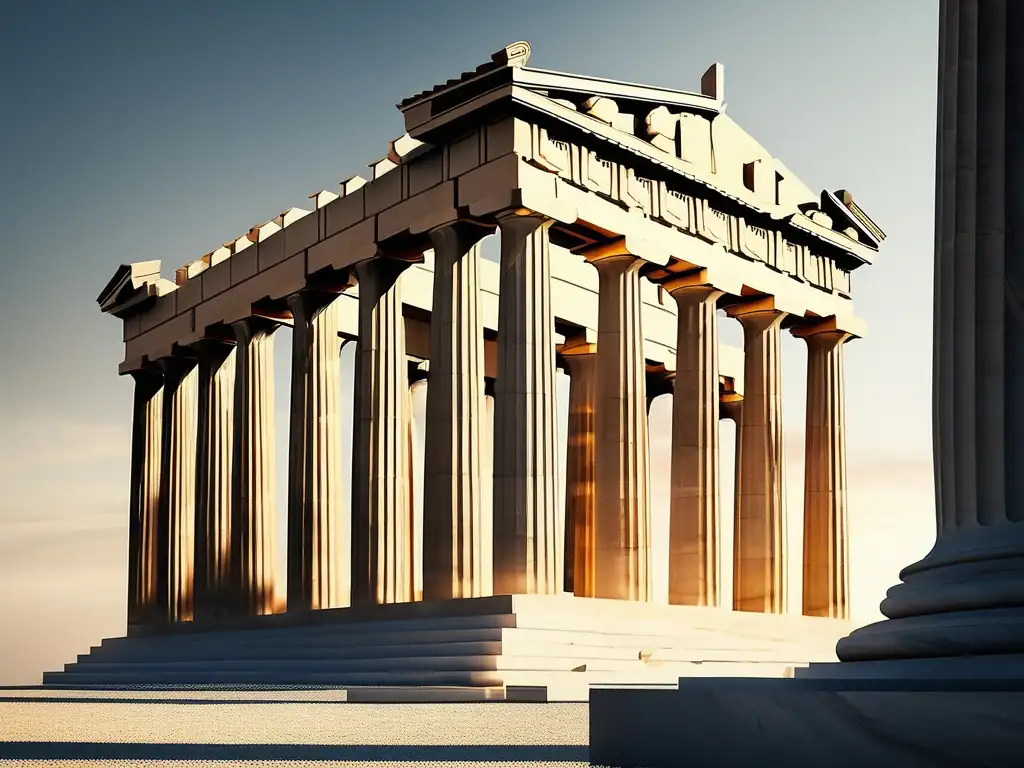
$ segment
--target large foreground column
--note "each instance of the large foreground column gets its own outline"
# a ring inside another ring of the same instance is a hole
[[[500,218],[501,252],[498,324],[498,373],[495,390],[493,569],[495,594],[556,593],[560,590],[558,563],[556,476],[556,406],[554,318],[552,313],[548,229],[552,220],[533,215],[523,216],[513,214]]]
[[[934,453],[938,539],[928,556],[901,572],[902,583],[891,589],[880,610],[891,619],[856,631],[837,646],[841,660],[1022,653],[1024,632],[1024,267],[1024,56],[1024,4],[1013,0],[946,0],[941,7],[937,170],[933,377]]]
[[[806,340],[808,352],[806,399],[803,565],[803,598],[802,611],[804,615],[848,619],[850,614],[849,538],[847,509],[843,363],[843,348],[851,334],[826,326],[794,331]]]
[[[231,508],[235,389],[235,345],[226,341],[204,339],[191,346],[198,359],[198,437],[196,473],[195,574],[195,610],[197,618],[213,618],[231,613],[234,592],[231,577],[233,559],[231,531],[232,527]]]
[[[160,618],[160,601],[157,590],[157,575],[162,557],[158,544],[161,474],[163,378],[154,367],[132,372],[135,385],[133,411],[129,531],[127,624],[131,626],[148,624]]]
[[[157,570],[161,577],[160,591],[164,594],[166,620],[172,622],[187,621],[193,618],[193,594],[196,444],[195,386],[196,382],[195,361],[186,358],[162,358],[160,365],[164,375],[163,428],[163,466],[161,492],[161,526],[164,532],[160,546],[166,553],[166,569]]]
[[[231,530],[238,612],[244,615],[270,614],[274,608],[275,488],[273,334],[277,326],[270,321],[253,317],[232,324],[237,343],[236,356],[234,451],[232,471],[232,523]]]
[[[430,232],[434,247],[433,300],[430,327],[430,373],[427,394],[424,475],[424,496],[431,501],[424,507],[423,536],[423,595],[426,600],[481,596],[483,587],[481,526],[482,460],[481,436],[484,405],[484,340],[478,281],[479,242],[489,231],[471,224],[457,222]]]
[[[753,304],[730,309],[730,314],[739,320],[744,330],[744,398],[737,433],[741,448],[738,455],[735,516],[733,605],[735,610],[780,614],[786,612],[786,598],[784,481],[780,349],[780,325],[786,313]]]
[[[570,376],[566,465],[565,540],[564,562],[565,578],[564,589],[578,596],[594,597],[595,591],[595,555],[594,520],[596,496],[595,491],[595,423],[597,389],[596,344],[568,343],[562,352]]]
[[[287,606],[289,610],[312,610],[345,606],[349,603],[348,576],[341,576],[345,565],[338,550],[338,530],[349,530],[349,522],[343,518],[341,499],[340,346],[338,342],[339,319],[336,293],[305,291],[289,297],[288,304],[294,318],[292,349],[290,433],[289,437]]]
[[[408,263],[385,258],[376,258],[360,264],[357,269],[359,285],[359,338],[355,368],[355,395],[352,496],[352,603],[389,603],[410,601],[413,593],[412,560],[413,547],[409,487],[408,442],[408,380],[404,322],[399,278]]]
[[[719,602],[719,396],[717,300],[723,293],[708,285],[683,285],[678,287],[668,286],[678,308],[677,360],[673,394],[671,489],[669,537],[669,602],[673,604],[718,606]]]

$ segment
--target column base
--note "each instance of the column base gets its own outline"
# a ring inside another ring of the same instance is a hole
[[[1019,653],[1024,632],[1024,581],[1019,577],[1024,569],[1024,525],[1005,524],[961,530],[942,535],[926,557],[901,571],[902,583],[892,587],[880,609],[890,619],[861,628],[839,642],[836,655],[845,662]]]

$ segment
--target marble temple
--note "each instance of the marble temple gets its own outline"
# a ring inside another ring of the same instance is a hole
[[[100,309],[122,321],[125,356],[118,373],[134,378],[127,638],[114,638],[45,680],[49,683],[255,681],[305,638],[363,637],[383,646],[395,632],[433,632],[429,654],[395,651],[373,667],[331,654],[292,673],[275,667],[275,680],[543,685],[547,675],[588,671],[587,681],[669,678],[729,667],[779,677],[810,661],[834,659],[834,642],[850,630],[843,371],[844,344],[865,334],[853,307],[851,275],[874,259],[885,235],[845,190],[813,192],[726,114],[722,65],[706,70],[695,93],[529,68],[530,45],[517,41],[475,69],[400,102],[405,131],[367,173],[310,196],[308,209],[292,208],[162,277],[158,260],[121,265],[98,297]],[[806,446],[802,552],[786,546],[780,340],[786,331],[806,342]],[[672,399],[668,560],[652,559],[649,403],[665,393]],[[275,456],[273,349],[275,337],[292,334],[287,457]],[[720,505],[719,424],[725,418],[736,422],[735,508]],[[237,647],[276,637],[240,676],[185,648]],[[555,376],[559,368],[570,376],[564,499],[559,496]],[[490,650],[444,651],[473,630],[502,630]],[[341,400],[341,349],[355,347],[353,401]],[[720,311],[742,324],[743,349],[719,344]],[[287,573],[275,573],[277,515],[287,517]],[[276,509],[276,461],[287,460],[287,507]],[[789,595],[786,573],[792,558],[801,560],[802,594]],[[340,447],[352,440],[351,487],[343,487]],[[499,263],[480,258],[482,239],[500,237]],[[591,633],[591,650],[565,651],[574,631]],[[417,431],[425,442],[422,476],[413,471]],[[732,552],[722,553],[722,515],[734,529]],[[425,423],[416,423],[412,398],[425,396]],[[651,592],[657,578],[668,581],[667,603]],[[274,605],[274,586],[286,581],[286,606]],[[351,409],[352,435],[342,435],[342,409]],[[426,676],[395,676],[402,662]],[[731,569],[732,594],[723,591],[723,568]]]

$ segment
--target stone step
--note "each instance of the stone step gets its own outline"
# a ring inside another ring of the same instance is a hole
[[[304,641],[320,638],[342,638],[387,633],[397,634],[410,632],[447,631],[469,629],[498,629],[515,626],[515,617],[511,614],[484,614],[478,615],[450,617],[406,619],[360,622],[324,623],[261,629],[244,629],[233,631],[220,631],[198,632],[168,635],[134,636],[103,639],[100,648],[117,648],[133,646],[160,647],[168,646],[181,647],[193,644],[204,644],[220,642],[243,643],[278,642],[290,637],[300,638]]]
[[[311,644],[300,646],[222,644],[214,647],[167,648],[155,653],[141,649],[101,652],[80,656],[76,664],[94,668],[98,665],[197,662],[215,664],[221,661],[342,661],[347,660],[490,655],[562,658],[591,658],[633,660],[647,658],[654,663],[684,661],[770,661],[785,662],[830,661],[836,657],[831,647],[816,649],[787,645],[770,648],[696,648],[668,645],[669,639],[661,639],[658,644],[631,643],[628,636],[585,635],[575,639],[572,633],[541,633],[517,630],[485,630],[490,633],[504,633],[504,639],[485,641],[457,641],[387,645],[382,637],[375,638],[379,643],[360,645]],[[545,642],[548,637],[562,642]]]
[[[703,664],[673,665],[669,668],[652,667],[612,670],[562,671],[552,670],[508,670],[479,672],[413,672],[282,673],[264,671],[204,673],[195,671],[175,672],[162,671],[157,680],[151,672],[83,673],[45,673],[44,684],[71,688],[110,687],[136,687],[245,686],[303,685],[312,688],[326,686],[356,690],[348,700],[415,701],[416,691],[426,689],[427,700],[462,700],[471,695],[465,689],[481,689],[481,697],[496,697],[496,689],[516,689],[521,700],[582,701],[588,699],[590,686],[677,688],[679,677],[746,677],[771,678],[792,677],[793,665],[762,663],[707,663]],[[446,698],[445,688],[454,690]]]
[[[150,673],[156,679],[165,673],[204,672],[213,675],[239,672],[272,673],[284,675],[322,672],[326,674],[354,672],[392,672],[413,671],[446,672],[450,671],[483,672],[495,670],[522,671],[571,671],[576,670],[593,672],[610,671],[684,671],[695,663],[687,661],[661,661],[646,663],[636,657],[618,658],[603,656],[528,656],[461,655],[455,656],[368,658],[362,659],[281,659],[195,660],[148,663],[95,663],[83,665],[70,664],[65,671],[72,674],[80,671],[97,674]],[[716,666],[740,663],[760,663],[752,661],[716,661],[699,663]]]

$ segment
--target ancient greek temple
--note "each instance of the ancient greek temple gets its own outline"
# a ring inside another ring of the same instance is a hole
[[[829,646],[848,629],[849,597],[843,374],[844,344],[864,334],[851,299],[851,273],[873,260],[885,235],[845,191],[814,193],[725,114],[723,66],[711,66],[693,94],[526,67],[530,45],[517,41],[472,71],[400,102],[406,130],[371,169],[244,233],[164,278],[156,260],[121,266],[98,298],[101,309],[123,322],[125,353],[119,372],[135,379],[129,553],[128,635],[259,625],[243,621],[274,613],[279,624],[348,611],[370,620],[376,607],[406,618],[515,595],[518,605],[557,605],[593,618],[587,606],[665,621],[781,621],[796,643],[812,620],[828,624]],[[803,551],[788,552],[784,495],[780,339],[786,331],[806,341],[807,381]],[[667,392],[672,400],[667,606],[652,604],[650,400]],[[280,333],[292,333],[288,456],[274,456],[272,344]],[[719,426],[723,418],[736,422],[735,509],[720,509]],[[556,370],[570,375],[565,494],[559,498]],[[354,398],[343,402],[339,384],[341,347],[355,344]],[[342,487],[342,409],[352,412],[352,487]],[[719,309],[743,325],[743,350],[719,345]],[[274,574],[276,516],[287,515],[287,574]],[[275,461],[287,459],[287,509],[275,509]],[[786,595],[789,559],[802,559],[803,595]],[[425,446],[422,477],[413,476],[412,433],[422,430]],[[480,258],[482,238],[500,237],[499,263]],[[426,386],[425,422],[413,419],[412,392]],[[735,527],[733,552],[721,552],[722,515]],[[274,583],[287,583],[287,606],[273,606]],[[732,595],[722,595],[723,566],[732,570]]]

